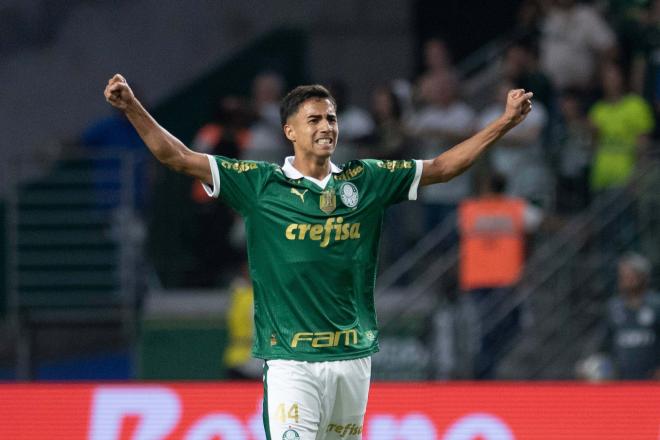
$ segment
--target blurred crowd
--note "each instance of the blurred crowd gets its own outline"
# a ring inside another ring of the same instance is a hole
[[[318,79],[329,87],[337,100],[341,139],[334,159],[337,164],[352,158],[432,158],[474,133],[501,114],[507,90],[518,87],[535,92],[533,111],[525,121],[501,139],[480,164],[447,184],[422,189],[420,197],[423,206],[415,222],[394,213],[390,216],[401,241],[392,247],[400,249],[453,212],[464,198],[476,195],[480,179],[495,173],[506,179],[506,195],[522,198],[550,215],[572,215],[586,209],[594,197],[627,184],[636,170],[647,163],[658,135],[657,122],[660,105],[660,1],[631,1],[613,0],[596,4],[565,0],[524,0],[518,11],[516,27],[503,45],[499,56],[478,72],[467,76],[453,60],[452,50],[441,37],[428,39],[423,45],[423,69],[414,79],[393,79],[387,83],[371,85],[371,101],[363,108],[351,101],[351,92],[343,79]],[[199,129],[191,147],[202,152],[280,163],[292,151],[281,132],[278,115],[279,100],[286,91],[285,79],[273,71],[266,71],[254,78],[251,97],[227,96],[219,100],[215,118]],[[199,189],[193,197],[203,196]]]
[[[381,84],[364,84],[370,88],[370,102],[362,107],[351,100],[351,91],[343,78],[314,78],[328,87],[337,101],[340,137],[333,162],[368,157],[386,159],[431,159],[487,125],[502,113],[508,89],[521,88],[534,92],[533,110],[523,122],[504,136],[477,165],[451,182],[421,189],[418,204],[391,209],[385,222],[382,266],[386,266],[438,224],[449,219],[457,226],[444,246],[461,248],[456,289],[469,292],[477,317],[492,314],[495,299],[509,295],[521,276],[531,237],[547,219],[565,219],[588,210],[594,199],[627,186],[638,171],[657,160],[660,110],[660,0],[606,0],[582,3],[575,0],[523,0],[518,8],[516,25],[502,42],[498,56],[476,72],[465,72],[452,55],[452,49],[441,36],[428,39],[422,46],[423,69],[412,78],[396,78]],[[264,71],[254,78],[250,96],[225,96],[218,100],[214,117],[200,128],[189,146],[198,152],[279,163],[293,151],[281,132],[278,103],[289,86],[277,71]],[[191,183],[189,194],[195,205],[198,236],[192,243],[199,258],[189,287],[211,287],[232,278],[244,257],[240,219],[227,208],[208,199],[199,184]],[[520,309],[509,310],[499,326],[477,335],[478,347],[495,347],[520,327]],[[498,354],[494,350],[477,349],[474,377],[492,378]],[[487,229],[494,254],[479,249],[478,234]],[[483,271],[484,262],[493,260],[503,264]],[[227,272],[224,278],[217,275],[218,270]],[[644,267],[648,279],[652,270]]]
[[[452,49],[440,36],[428,39],[422,47],[423,70],[413,79],[393,78],[389,83],[369,84],[371,100],[364,108],[353,102],[348,85],[340,78],[320,79],[337,99],[341,138],[333,160],[339,164],[348,159],[370,157],[386,159],[434,157],[479,130],[501,114],[508,89],[517,88],[534,91],[534,107],[525,121],[502,138],[479,164],[451,182],[421,189],[419,204],[391,209],[385,223],[382,263],[385,267],[442,221],[453,221],[457,227],[442,246],[459,248],[460,259],[456,274],[456,290],[465,292],[473,324],[473,363],[467,377],[493,379],[500,355],[521,328],[523,310],[507,302],[520,279],[534,234],[547,219],[564,219],[587,210],[594,199],[625,187],[639,169],[652,162],[660,112],[660,0],[584,3],[573,0],[524,0],[519,7],[516,27],[502,45],[501,53],[483,68],[469,75],[453,60]],[[216,117],[199,129],[191,147],[207,153],[279,163],[292,152],[281,131],[278,114],[279,101],[286,91],[285,79],[273,71],[266,71],[254,78],[251,97],[224,96],[217,104]],[[210,216],[204,230],[212,229],[227,242],[199,241],[202,254],[220,248],[241,250],[240,220],[235,216],[233,229],[226,222],[214,223]],[[657,362],[658,348],[654,342],[642,349],[646,372]],[[452,368],[444,356],[434,365],[435,378],[453,377]],[[194,185],[192,194],[201,206],[207,204],[200,187]],[[441,346],[442,331],[431,331],[431,346]],[[502,314],[494,326],[481,325],[497,312]],[[656,325],[647,323],[645,331],[654,334]],[[486,234],[488,246],[482,244]]]

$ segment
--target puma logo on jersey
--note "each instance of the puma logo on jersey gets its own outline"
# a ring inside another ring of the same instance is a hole
[[[300,197],[301,200],[304,204],[304,196],[308,189],[305,189],[302,193],[300,192],[295,188],[291,188],[291,193]]]

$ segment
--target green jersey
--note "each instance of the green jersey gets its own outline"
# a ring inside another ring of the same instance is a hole
[[[207,187],[208,194],[220,198],[245,218],[250,273],[254,287],[255,331],[253,354],[257,358],[314,361],[354,359],[367,356],[378,351],[378,334],[373,295],[375,283],[381,225],[385,208],[389,205],[404,200],[415,199],[422,170],[421,161],[405,160],[399,161],[355,160],[338,167],[332,165],[332,172],[322,181],[305,177],[293,167],[291,157],[287,158],[284,166],[263,162],[241,161],[218,156],[209,156],[214,183],[213,188]]]

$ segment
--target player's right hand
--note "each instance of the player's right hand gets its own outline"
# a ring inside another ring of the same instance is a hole
[[[523,89],[517,89],[508,91],[506,106],[504,113],[508,120],[512,122],[515,125],[521,123],[532,109],[532,103],[531,99],[533,96],[533,92],[527,92]]]
[[[107,102],[108,102],[113,106],[123,111],[127,109],[135,100],[135,97],[131,89],[125,79],[121,74],[115,74],[109,81],[104,91],[104,95]]]

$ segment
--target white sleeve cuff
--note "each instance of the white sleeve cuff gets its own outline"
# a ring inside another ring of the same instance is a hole
[[[209,197],[217,198],[220,193],[220,179],[218,165],[213,155],[207,155],[211,171],[213,183],[212,187],[202,181],[201,183]]]
[[[417,200],[417,195],[418,189],[422,174],[423,168],[423,160],[415,160],[416,165],[415,170],[415,175],[413,181],[410,186],[408,196],[408,200]]]

